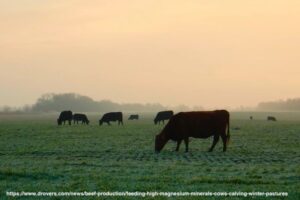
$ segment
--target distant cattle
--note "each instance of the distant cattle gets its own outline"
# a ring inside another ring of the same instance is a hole
[[[72,117],[73,119],[72,111],[62,111],[60,114],[58,120],[57,118],[57,123],[58,125],[62,125],[62,122],[64,125],[67,120],[69,123],[69,125],[71,125]]]
[[[81,114],[77,113],[73,115],[73,120],[74,124],[77,123],[77,125],[80,120],[82,123],[83,124],[87,124],[88,126],[89,122],[89,121],[86,115],[85,114]]]
[[[236,130],[241,130],[241,128],[239,127],[234,127],[231,129]]]
[[[154,123],[157,124],[157,123],[160,124],[161,120],[164,125],[164,120],[168,120],[174,115],[173,111],[169,110],[170,111],[164,111],[158,112],[154,120]]]
[[[139,115],[137,114],[133,115],[130,115],[128,119],[129,120],[138,120],[139,119]]]
[[[155,142],[155,151],[160,152],[164,146],[170,139],[177,142],[176,152],[178,150],[183,139],[186,147],[186,152],[188,152],[189,137],[200,138],[207,138],[214,135],[213,143],[209,150],[209,151],[213,151],[214,147],[218,142],[220,135],[223,141],[223,149],[224,153],[230,138],[229,125],[229,112],[225,110],[215,110],[217,111],[182,112],[177,114],[173,116],[161,132],[160,134],[156,135]]]
[[[112,125],[110,123],[111,121],[115,122],[113,121],[118,121],[118,125],[122,124],[123,126],[123,116],[122,112],[112,112],[104,114],[102,118],[99,121],[99,125],[102,125],[104,122],[108,124],[108,125]]]
[[[249,119],[252,120],[253,120],[253,116],[250,116]]]
[[[276,118],[272,116],[268,116],[267,119],[269,121],[277,121],[277,119]]]

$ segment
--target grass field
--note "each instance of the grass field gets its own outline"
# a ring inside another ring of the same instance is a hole
[[[287,199],[300,199],[300,145],[300,113],[271,113],[278,118],[278,122],[269,122],[265,120],[267,113],[232,113],[231,120],[231,140],[227,152],[223,154],[221,140],[212,153],[206,152],[212,143],[212,139],[191,139],[189,154],[184,152],[184,144],[178,153],[174,152],[176,144],[170,141],[159,155],[154,153],[154,137],[164,126],[154,126],[150,113],[138,121],[132,121],[124,120],[124,126],[101,126],[97,124],[98,116],[90,116],[91,125],[87,126],[82,125],[62,126],[58,127],[55,123],[57,116],[51,115],[5,115],[0,116],[0,193],[1,199],[6,199],[5,191],[165,191],[175,192],[180,191],[192,192],[221,191],[241,191],[245,192],[258,191],[267,192],[278,191],[290,193]],[[253,115],[255,120],[249,121],[248,116]],[[220,197],[207,197],[207,199],[220,199]],[[23,197],[22,199],[39,199],[35,198]],[[113,199],[127,199],[122,197]],[[165,196],[159,199],[167,199]],[[185,199],[193,199],[191,196]],[[275,199],[270,197],[266,199]]]

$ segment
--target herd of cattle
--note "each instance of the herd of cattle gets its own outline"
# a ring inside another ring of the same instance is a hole
[[[154,124],[164,123],[165,120],[169,120],[165,127],[162,130],[155,138],[155,151],[160,152],[168,141],[171,140],[177,142],[176,152],[177,150],[178,152],[180,145],[183,140],[185,144],[185,151],[188,152],[189,137],[198,138],[208,138],[213,136],[213,141],[212,145],[208,151],[212,151],[219,140],[220,136],[222,138],[223,146],[223,150],[225,153],[230,137],[230,129],[229,124],[230,120],[230,116],[229,112],[225,110],[205,111],[183,112],[178,113],[174,115],[173,111],[164,111],[158,112],[154,120]],[[73,114],[72,111],[62,111],[59,116],[57,120],[58,125],[61,125],[67,122],[70,126],[72,122],[78,124],[79,121],[83,124],[89,124],[89,121],[86,115],[77,113]],[[123,112],[108,112],[110,113],[105,113],[99,121],[100,126],[104,123],[110,124],[110,122],[117,122],[123,125]],[[139,115],[135,114],[129,116],[128,120],[139,120]],[[268,121],[277,121],[275,117],[269,115],[267,118]],[[254,120],[252,116],[250,116],[250,120]]]
[[[77,113],[73,114],[72,111],[62,111],[59,116],[57,120],[57,124],[60,125],[64,124],[67,122],[71,126],[72,122],[78,124],[78,122],[88,125],[90,121],[88,119],[86,115],[84,114]],[[110,113],[105,113],[99,121],[99,125],[103,125],[101,124],[106,123],[111,126],[110,122],[115,122],[117,121],[119,125],[122,124],[123,126],[123,113],[121,112],[108,112]],[[165,120],[169,120],[174,114],[173,111],[160,111],[162,112],[158,112],[154,120],[154,123],[157,124],[164,123]],[[128,120],[136,120],[140,119],[138,114],[134,114],[129,116]]]
[[[71,125],[73,120],[73,124],[78,124],[78,122],[88,125],[90,121],[88,119],[86,115],[84,114],[77,113],[73,114],[72,111],[62,111],[59,116],[57,120],[57,124],[60,125],[65,124],[66,122],[70,125]],[[117,121],[119,125],[122,124],[123,126],[123,113],[121,112],[108,112],[110,113],[105,113],[99,121],[99,125],[103,125],[101,124],[106,123],[111,126],[110,122],[115,122]],[[165,120],[169,120],[174,114],[174,112],[170,110],[171,111],[164,111],[158,112],[155,118],[154,119],[154,124],[160,124],[162,121],[163,125]],[[139,120],[139,115],[137,114],[133,114],[129,116],[128,120]],[[272,116],[268,116],[267,119],[269,121],[277,121],[277,119],[276,118]],[[253,121],[253,116],[250,116],[249,119]]]

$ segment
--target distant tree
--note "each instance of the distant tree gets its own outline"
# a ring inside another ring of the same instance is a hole
[[[14,111],[12,110],[14,109],[9,106],[3,106],[3,108],[1,109],[3,113],[8,113]]]
[[[300,111],[300,98],[296,98],[294,99],[281,100],[277,101],[263,102],[259,103],[257,107],[258,110],[266,110],[283,111]]]
[[[141,112],[150,111],[157,111],[166,108],[159,104],[144,104],[132,103],[120,104],[107,100],[95,101],[89,97],[73,93],[57,94],[49,93],[51,94],[46,94],[42,95],[32,107],[31,110],[35,112],[45,112],[54,111],[71,110],[77,112],[99,112],[122,111],[137,111]]]

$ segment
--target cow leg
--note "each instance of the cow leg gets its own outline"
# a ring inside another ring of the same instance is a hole
[[[178,140],[177,142],[177,146],[175,151],[179,151],[180,143],[181,145],[182,140]]]
[[[221,135],[223,143],[223,152],[225,152],[227,147],[227,136],[225,135]]]
[[[185,152],[188,152],[188,147],[189,139],[187,138],[185,138],[184,141],[186,149]]]
[[[209,148],[209,152],[212,152],[219,139],[219,135],[214,135],[214,138],[213,143],[210,149]]]

